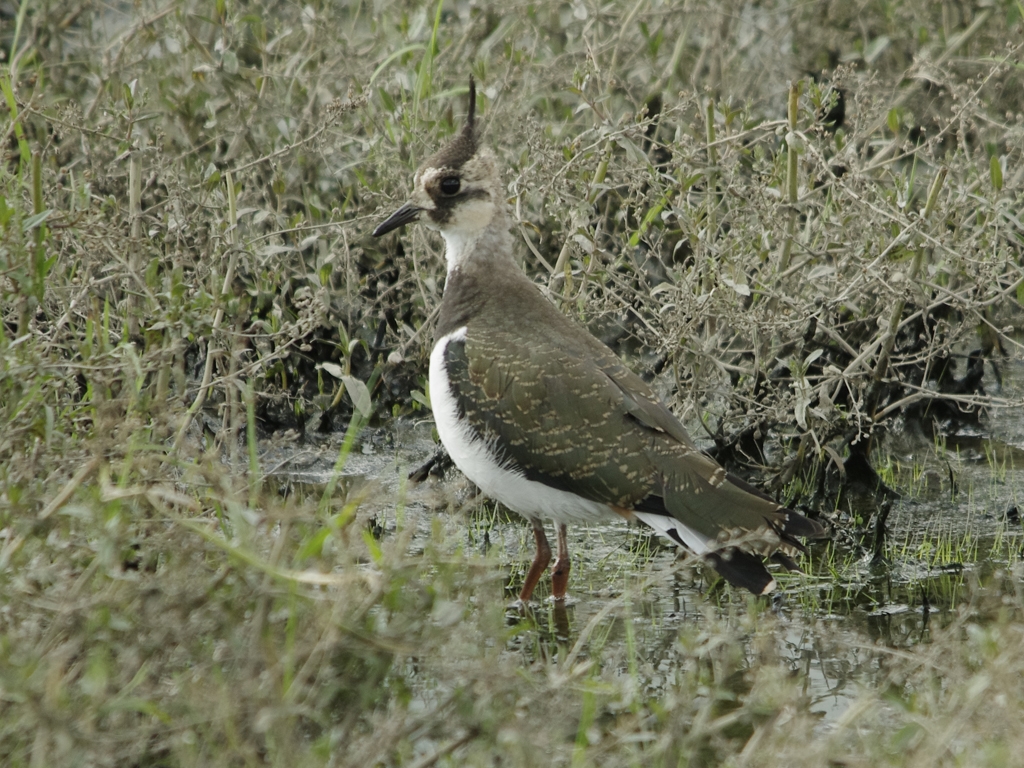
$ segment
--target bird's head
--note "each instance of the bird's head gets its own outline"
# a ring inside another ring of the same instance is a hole
[[[409,200],[374,229],[373,236],[378,237],[411,222],[421,221],[430,228],[440,231],[449,242],[470,240],[487,228],[503,210],[504,201],[496,160],[492,152],[479,144],[475,124],[476,89],[472,76],[469,82],[469,107],[466,123],[456,137],[422,164],[415,174],[413,191]]]

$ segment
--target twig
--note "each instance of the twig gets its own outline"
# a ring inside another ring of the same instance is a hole
[[[238,248],[231,246],[228,266],[222,286],[219,303],[207,342],[207,355],[202,382],[195,400],[183,418],[172,448],[172,452],[176,454],[193,419],[204,404],[210,385],[214,360],[220,351],[215,348],[214,343],[224,317],[224,301],[233,282],[238,258]],[[237,216],[232,174],[229,170],[224,176],[228,191],[228,205],[229,232],[237,226]]]
[[[134,279],[138,281],[141,261],[141,148],[134,148],[129,154],[129,203],[130,237],[131,249],[129,259],[129,272]],[[131,340],[139,336],[139,308],[136,294],[129,290],[127,300],[127,309],[129,329],[128,335]]]
[[[44,508],[40,513],[38,519],[45,520],[64,505],[68,501],[75,491],[99,466],[102,461],[101,457],[97,456],[91,459],[77,471],[61,490]]]

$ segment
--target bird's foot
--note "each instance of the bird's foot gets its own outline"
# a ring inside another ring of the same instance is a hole
[[[506,607],[506,615],[515,614],[520,616],[532,612],[531,602],[522,600],[520,597],[510,602]]]
[[[536,616],[535,612],[536,604],[519,598],[507,604],[505,611],[505,619],[508,626],[515,626],[524,622],[529,623],[536,623]]]

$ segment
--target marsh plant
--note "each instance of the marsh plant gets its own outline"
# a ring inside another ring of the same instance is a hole
[[[61,0],[0,4],[0,90],[4,102],[0,202],[0,758],[5,765],[825,765],[1006,765],[1019,753],[1024,629],[1016,559],[961,578],[956,607],[915,644],[892,648],[817,616],[813,580],[845,573],[879,541],[901,474],[887,472],[886,440],[896,432],[926,445],[996,432],[1000,415],[1022,405],[1001,383],[1020,355],[1024,90],[1020,2],[685,3],[320,3],[142,2],[127,7]],[[714,590],[681,621],[660,616],[661,648],[636,642],[652,618],[639,607],[667,553],[629,557],[637,569],[568,630],[547,632],[544,617],[507,622],[501,556],[465,545],[465,519],[393,491],[334,480],[310,493],[267,481],[267,445],[326,446],[340,471],[368,432],[429,418],[426,360],[444,278],[440,241],[421,229],[377,242],[368,236],[381,213],[405,199],[414,168],[457,129],[470,72],[479,84],[483,138],[500,156],[524,266],[562,310],[588,326],[655,386],[710,452],[772,493],[821,513],[847,550],[811,554],[829,566],[785,583],[795,601],[775,606]],[[943,564],[987,549],[967,532],[948,551],[909,540],[886,544],[881,557]],[[990,449],[1000,489],[1015,487],[1014,451]]]

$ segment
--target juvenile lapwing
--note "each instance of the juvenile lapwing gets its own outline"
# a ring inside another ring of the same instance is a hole
[[[531,521],[538,551],[521,588],[520,601],[527,602],[552,557],[542,522],[550,520],[557,524],[557,553],[552,576],[553,598],[564,600],[570,568],[566,524],[635,518],[709,562],[728,581],[760,595],[770,592],[776,583],[764,564],[764,555],[795,569],[785,550],[803,549],[796,538],[823,536],[820,524],[784,507],[729,473],[696,447],[681,424],[642,379],[626,368],[610,349],[561,314],[517,265],[504,192],[494,154],[479,144],[475,123],[475,84],[470,79],[468,119],[460,133],[416,171],[412,197],[372,232],[377,237],[418,220],[444,237],[447,275],[429,368],[430,395],[438,434],[457,467],[485,493]]]

